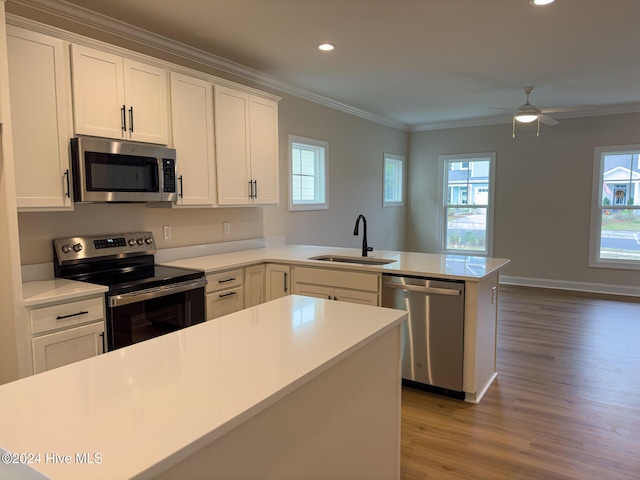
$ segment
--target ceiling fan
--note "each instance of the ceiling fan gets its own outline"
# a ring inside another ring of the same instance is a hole
[[[522,123],[530,123],[537,120],[538,123],[537,136],[539,136],[540,123],[550,126],[556,125],[560,122],[544,114],[551,113],[556,113],[574,111],[591,108],[594,106],[592,105],[585,105],[569,107],[557,107],[540,109],[530,103],[530,95],[534,90],[535,86],[526,86],[522,88],[526,96],[526,100],[524,104],[520,106],[514,111],[513,118],[513,136],[515,139],[515,129],[516,121]]]

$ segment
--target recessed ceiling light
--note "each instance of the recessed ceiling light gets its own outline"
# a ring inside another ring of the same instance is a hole
[[[530,0],[530,4],[538,6],[547,5],[552,3],[556,0]]]
[[[322,51],[331,51],[335,49],[335,45],[330,43],[322,43],[318,45],[317,48]]]

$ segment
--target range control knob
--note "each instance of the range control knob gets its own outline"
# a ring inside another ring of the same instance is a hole
[[[151,237],[147,237],[145,240],[145,242],[148,246],[149,245],[153,243],[153,239]]]
[[[135,246],[136,242],[135,239],[132,238],[128,240],[128,244],[131,246]]]
[[[77,243],[72,247],[75,253],[80,252],[83,248],[82,244],[81,243]]]
[[[144,242],[143,238],[138,238],[136,241],[137,244],[139,245],[143,245],[144,243]]]
[[[71,250],[71,246],[68,244],[66,244],[61,247],[62,252],[65,253],[65,254],[70,252]]]

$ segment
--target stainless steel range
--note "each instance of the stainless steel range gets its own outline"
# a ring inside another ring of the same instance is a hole
[[[106,305],[106,326],[108,350],[113,350],[205,321],[205,291],[206,279],[202,271],[156,265],[154,258],[156,250],[155,242],[151,231],[103,236],[61,238],[53,241],[54,253],[54,274],[58,277],[108,286],[109,290],[105,295]]]

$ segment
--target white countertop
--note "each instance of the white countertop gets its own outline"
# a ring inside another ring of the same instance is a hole
[[[308,258],[321,255],[342,255],[354,257],[361,257],[361,249],[333,247],[284,244],[262,248],[190,258],[162,263],[166,265],[187,268],[201,269],[208,273],[225,269],[241,267],[256,263],[268,262],[327,267],[331,268],[444,278],[471,281],[478,281],[508,264],[509,259],[446,254],[433,254],[377,250],[369,254],[369,258],[378,258],[394,260],[394,262],[386,265],[366,265],[312,260]]]
[[[55,302],[71,300],[79,298],[101,294],[108,291],[108,287],[105,286],[57,278],[50,280],[45,280],[26,282],[22,284],[23,288],[23,299],[25,307],[33,307]]]
[[[40,463],[31,466],[53,479],[150,478],[242,423],[374,339],[398,325],[406,318],[407,312],[291,295],[286,297],[73,364],[0,386],[0,447],[10,452],[40,454]],[[75,454],[100,454],[101,464],[77,464]],[[71,455],[71,464],[45,462],[45,454]]]

